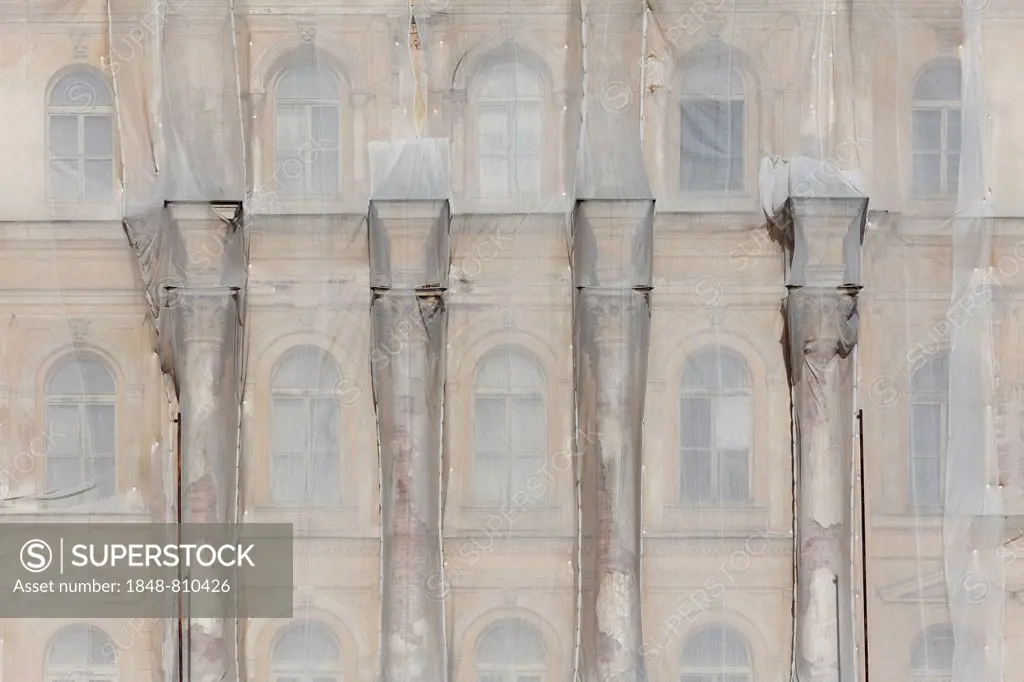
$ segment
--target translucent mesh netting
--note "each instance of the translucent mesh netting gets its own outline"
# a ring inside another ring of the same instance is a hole
[[[294,619],[4,620],[0,649],[0,680],[166,680],[587,682],[905,679],[965,681],[1015,679],[1024,505],[1017,290],[1021,201],[1013,185],[1023,144],[1015,118],[1020,11],[1008,0],[825,0],[819,3],[647,2],[496,3],[491,0],[314,4],[197,0],[0,1],[0,92],[3,270],[0,415],[7,458],[0,479],[4,520],[289,522],[294,524]]]

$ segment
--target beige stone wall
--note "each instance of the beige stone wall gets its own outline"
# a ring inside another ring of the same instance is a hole
[[[708,624],[727,623],[748,639],[756,681],[788,679],[792,586],[792,482],[789,398],[778,308],[784,296],[782,249],[766,237],[757,190],[757,165],[764,154],[792,152],[799,145],[802,65],[794,40],[809,28],[798,14],[774,11],[729,14],[721,26],[702,16],[686,21],[673,54],[683,55],[715,39],[733,48],[749,89],[744,190],[730,198],[680,195],[676,95],[680,63],[653,37],[658,74],[645,98],[644,140],[658,201],[644,455],[644,616],[651,680],[679,679],[679,651],[688,636]],[[329,16],[321,8],[316,47],[341,77],[341,196],[326,202],[282,198],[252,227],[242,485],[247,521],[290,521],[305,538],[296,542],[297,612],[324,623],[339,639],[344,680],[373,681],[378,662],[380,516],[376,428],[369,371],[369,283],[364,224],[356,213],[370,190],[366,142],[389,138],[394,104],[394,44],[400,22],[382,11]],[[0,368],[0,438],[14,493],[40,492],[45,484],[44,380],[54,363],[74,352],[102,359],[116,378],[117,503],[88,510],[94,520],[138,521],[159,504],[151,448],[167,436],[167,407],[136,265],[121,229],[119,199],[99,206],[46,201],[46,94],[55,77],[74,64],[102,69],[107,42],[102,4],[89,0],[72,16],[36,5],[0,22]],[[908,508],[908,356],[930,337],[949,309],[950,236],[946,220],[912,220],[901,215],[949,214],[953,203],[906,201],[910,172],[909,94],[915,74],[931,59],[956,54],[956,16],[908,1],[906,21],[890,31],[858,29],[857,148],[871,193],[872,218],[865,248],[859,365],[867,471],[872,676],[876,682],[905,680],[912,644],[926,625],[946,622],[940,519],[916,517]],[[537,358],[546,376],[547,448],[563,453],[574,436],[572,380],[572,298],[564,217],[554,214],[526,224],[505,247],[489,246],[488,237],[516,227],[496,221],[484,234],[453,234],[453,263],[473,281],[450,295],[445,431],[447,482],[445,545],[452,577],[448,637],[454,682],[474,680],[474,644],[491,623],[510,616],[527,620],[545,637],[549,680],[569,680],[574,662],[575,493],[569,471],[555,470],[545,502],[525,510],[511,529],[488,526],[498,511],[472,504],[472,387],[477,361],[504,343],[524,347]],[[538,4],[499,11],[480,9],[435,26],[438,59],[430,71],[429,133],[452,138],[454,192],[468,212],[509,209],[479,197],[472,78],[510,35],[540,68],[545,100],[543,188],[554,197],[571,194],[569,155],[578,118],[579,40],[569,6]],[[341,506],[330,511],[274,507],[269,495],[269,383],[276,361],[299,343],[329,350],[348,382],[343,412]],[[751,369],[754,438],[750,469],[751,503],[743,507],[702,509],[682,506],[679,501],[679,379],[686,357],[709,343],[741,353]],[[274,169],[274,80],[302,39],[298,7],[251,3],[239,8],[240,70],[253,132],[249,139],[251,187],[272,187]],[[1013,117],[1019,97],[1019,23],[995,19],[985,28],[986,70],[995,128],[988,164],[1000,215],[1019,213],[1018,164],[1024,133]],[[1004,220],[996,260],[1007,276],[997,324],[999,359],[1006,385],[1020,386],[1017,279],[1024,235],[1016,221]],[[48,642],[67,622],[22,619],[3,621],[0,681],[42,682]],[[151,622],[97,622],[116,645],[119,680],[147,680],[154,662]],[[247,679],[269,680],[271,648],[284,622],[255,620],[245,626]],[[23,500],[0,511],[7,520],[59,519],[59,513]],[[1020,651],[1020,604],[1007,606],[1007,654]],[[1019,461],[1007,463],[1007,487],[1024,488]],[[1005,679],[1024,679],[1008,662]],[[1006,574],[1019,583],[1020,559]],[[665,33],[686,15],[666,19]]]

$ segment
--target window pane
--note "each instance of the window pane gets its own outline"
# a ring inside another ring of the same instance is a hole
[[[752,434],[751,413],[751,399],[746,396],[718,398],[715,417],[715,445],[720,448],[745,449],[750,447]]]
[[[480,191],[483,196],[492,197],[507,197],[510,189],[510,174],[509,161],[507,157],[497,158],[480,158],[481,173],[480,178]]]
[[[49,174],[48,178],[49,194],[52,199],[70,201],[79,199],[79,163],[76,159],[71,161],[51,161],[49,165]]]
[[[492,451],[507,451],[509,445],[508,422],[508,403],[506,399],[500,398],[488,398],[478,397],[475,401],[475,417],[474,422],[475,428],[474,445],[477,450]]]
[[[509,155],[511,151],[511,146],[508,138],[509,124],[506,106],[501,105],[496,107],[481,107],[478,118],[478,153],[482,155]]]
[[[64,75],[56,84],[51,92],[49,102],[51,106],[70,107],[85,110],[101,107],[113,106],[113,94],[105,81],[92,72],[84,70]]]
[[[58,158],[77,158],[80,152],[78,136],[79,130],[79,117],[74,115],[51,115],[49,135],[50,156]]]
[[[946,109],[946,151],[959,152],[961,144],[961,112],[957,109]]]
[[[921,459],[912,459],[911,464],[911,499],[915,507],[934,508],[941,506],[942,498],[941,461],[936,459],[925,460]]]
[[[47,406],[46,417],[47,439],[47,454],[68,455],[68,454],[81,455],[80,442],[79,411],[77,405],[51,405]]]
[[[315,453],[313,459],[314,463],[311,482],[313,494],[313,501],[318,504],[337,504],[341,502],[340,464],[339,457],[332,453]]]
[[[279,105],[276,110],[276,148],[280,151],[294,153],[310,143],[310,138],[307,120],[307,107],[300,105]]]
[[[517,154],[535,155],[541,152],[542,115],[540,104],[525,104],[517,106],[517,114],[514,131],[514,149]]]
[[[89,491],[89,497],[104,499],[114,496],[115,491],[115,477],[114,458],[109,456],[102,457],[87,457],[84,462],[84,476],[83,484],[90,484],[95,487]]]
[[[712,454],[710,450],[704,449],[684,449],[683,454],[683,460],[681,474],[681,488],[683,492],[683,499],[687,501],[705,501],[714,499],[712,464]]]
[[[721,191],[741,189],[743,184],[744,132],[744,103],[738,100],[686,99],[682,107],[681,169],[683,188],[691,190]]]
[[[84,150],[86,155],[107,158],[113,158],[113,132],[112,117],[105,115],[99,116],[84,116]]]
[[[84,181],[84,199],[92,201],[101,201],[113,197],[113,160],[85,160],[84,165],[85,176]]]
[[[712,403],[710,399],[695,397],[683,397],[681,401],[681,441],[685,447],[692,447],[709,448],[712,444]]]
[[[913,159],[913,191],[916,196],[935,196],[941,194],[941,153],[915,153]]]
[[[305,167],[297,154],[288,154],[278,151],[276,160],[275,179],[275,184],[278,190],[284,192],[292,194],[298,194],[302,192],[306,173]]]
[[[81,458],[53,457],[48,457],[46,464],[46,480],[45,493],[64,493],[73,491],[81,488],[84,480],[83,463]],[[69,504],[74,502],[70,501],[57,500],[52,502]]]
[[[498,503],[508,500],[508,461],[506,456],[477,452],[474,463],[474,489],[475,499],[481,502]]]
[[[958,192],[959,178],[960,155],[957,153],[952,153],[947,156],[947,169],[946,190],[948,194],[954,195]]]
[[[341,438],[340,434],[341,406],[337,398],[313,398],[309,401],[312,424],[312,430],[310,434],[310,449],[316,452],[338,452]]]
[[[526,194],[535,193],[540,190],[541,182],[541,161],[539,157],[533,156],[518,156],[516,159],[516,188],[519,193]]]
[[[295,502],[302,501],[305,497],[307,471],[305,465],[303,456],[294,454],[288,455],[274,453],[272,457],[271,478],[271,493],[273,501],[282,502]]]
[[[510,400],[512,421],[511,430],[511,446],[513,450],[538,452],[545,449],[545,441],[544,424],[545,420],[544,409],[544,402],[538,399],[530,398],[514,398]]]
[[[944,449],[945,434],[942,427],[942,406],[937,403],[912,403],[910,417],[911,439],[911,456],[917,458],[936,458],[940,457]]]
[[[339,171],[340,157],[338,151],[319,150],[313,156],[311,166],[310,186],[309,190],[316,194],[336,194],[339,190]]]
[[[87,452],[96,455],[113,455],[115,451],[115,405],[85,405],[86,415],[86,422],[82,437]]]
[[[941,151],[942,129],[942,110],[917,109],[913,111],[912,120],[912,147],[914,152],[936,152]]]
[[[511,461],[511,487],[509,493],[510,498],[518,493],[517,500],[529,499],[533,501],[537,500],[543,487],[549,482],[547,477],[551,472],[544,473],[544,459],[540,454],[531,456],[514,455]]]
[[[309,426],[309,420],[304,399],[300,398],[292,398],[274,397],[272,405],[272,429],[271,449],[276,450],[301,450],[307,447],[306,436]]]
[[[743,502],[749,500],[749,473],[748,469],[749,451],[745,450],[725,450],[721,452],[721,471],[720,484],[721,500],[731,502]]]
[[[316,143],[314,149],[321,148],[331,150],[339,149],[339,110],[337,106],[310,106],[311,136]]]

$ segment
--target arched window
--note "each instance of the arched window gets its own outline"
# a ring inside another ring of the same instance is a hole
[[[701,59],[684,70],[681,85],[680,179],[683,191],[710,192],[740,192],[745,186],[746,107],[744,79],[739,69],[735,66],[729,53],[717,53]]]
[[[73,625],[62,630],[52,639],[46,655],[45,674],[46,682],[113,682],[117,680],[115,649],[109,638],[98,628],[85,625]]]
[[[292,195],[335,195],[339,193],[340,157],[340,87],[337,77],[325,67],[312,60],[288,68],[278,78],[275,89],[275,184],[279,192]]]
[[[938,61],[926,67],[914,83],[912,113],[913,195],[921,198],[955,196],[958,188],[961,136],[961,73],[959,61]]]
[[[924,512],[941,510],[944,496],[944,470],[948,423],[949,377],[948,356],[942,355],[931,359],[914,372],[911,384],[909,415],[909,435],[910,439],[909,460],[910,498],[913,509]]]
[[[100,202],[112,199],[114,192],[114,100],[112,92],[102,77],[87,69],[79,69],[60,77],[50,90],[48,100],[48,156],[47,191],[50,201],[81,202]]]
[[[79,357],[61,362],[51,372],[45,387],[45,420],[47,439],[45,477],[45,493],[50,504],[76,504],[110,498],[115,495],[116,417],[116,382],[109,368],[99,360]]]
[[[741,634],[726,626],[714,626],[702,630],[686,640],[681,653],[681,682],[750,682],[753,678],[752,662],[747,641]]]
[[[477,366],[474,387],[474,438],[475,498],[480,503],[499,504],[507,502],[515,492],[526,490],[528,481],[543,470],[546,449],[545,384],[543,374],[536,360],[524,351],[506,345],[489,355]]]
[[[505,198],[536,194],[541,188],[542,164],[543,82],[536,72],[517,61],[498,63],[481,72],[474,81],[474,97],[476,112],[477,150],[481,196],[491,198]]]
[[[698,350],[687,360],[682,374],[680,406],[680,423],[682,452],[681,481],[682,501],[689,503],[705,504],[724,503],[743,503],[749,500],[749,463],[752,439],[752,386],[749,368],[743,357],[733,350],[719,346],[710,346]]]
[[[316,346],[298,346],[286,353],[276,366],[271,379],[271,498],[275,503],[326,506],[340,503],[341,411],[340,393],[341,373],[332,356]]]
[[[916,640],[911,651],[910,682],[950,682],[952,678],[952,673],[954,649],[954,638],[952,630],[946,625],[928,627]]]
[[[541,634],[530,623],[517,619],[506,619],[493,624],[478,640],[476,650],[477,682],[543,682],[546,675],[546,648]]]
[[[271,682],[340,682],[342,676],[340,647],[334,634],[325,626],[316,622],[306,621],[285,628],[278,636],[272,649],[271,662]]]

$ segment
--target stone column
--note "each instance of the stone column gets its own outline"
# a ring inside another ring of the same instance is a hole
[[[858,336],[857,294],[859,290],[860,252],[866,220],[868,198],[852,197],[789,197],[783,219],[788,249],[787,285],[790,292],[785,304],[790,380],[795,419],[797,570],[795,605],[796,630],[794,680],[798,682],[837,682],[855,679],[856,639],[852,603],[853,577],[851,547],[852,444],[854,415],[854,370],[852,353]]]
[[[381,675],[388,682],[444,682],[447,678],[446,644],[444,636],[443,579],[440,519],[441,426],[446,355],[446,315],[444,291],[447,284],[449,207],[447,200],[374,200],[370,202],[368,219],[372,300],[373,341],[370,361],[377,408],[382,479],[383,581]]]
[[[642,432],[650,319],[651,258],[654,200],[590,200],[578,201],[574,216],[572,267],[576,290],[574,342],[578,429],[582,432],[578,454],[582,520],[582,679],[586,682],[642,682],[647,679],[643,660],[640,580]]]
[[[241,330],[238,298],[245,277],[240,204],[180,203],[169,203],[157,219],[141,221],[132,226],[133,240],[140,249],[143,276],[156,307],[159,352],[164,372],[172,378],[179,406],[180,516],[182,523],[233,523],[237,498],[236,461],[238,454],[239,387],[238,364]],[[187,682],[210,682],[235,679],[236,620],[229,611],[230,600],[225,599],[213,618],[189,618],[187,599],[184,604],[188,635],[183,644],[186,661],[182,679]]]

